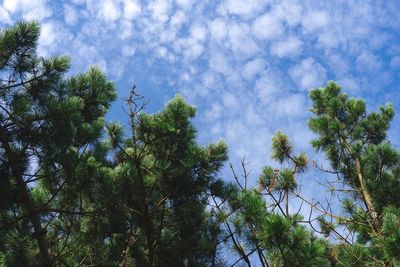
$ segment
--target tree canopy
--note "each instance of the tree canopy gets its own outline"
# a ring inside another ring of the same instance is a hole
[[[134,86],[126,98],[124,110],[128,127],[117,121],[106,122],[105,116],[116,96],[114,84],[97,68],[91,68],[85,73],[67,77],[69,59],[63,56],[44,58],[35,54],[41,27],[35,22],[20,21],[16,25],[3,29],[0,35],[0,266],[400,266],[400,154],[386,136],[395,113],[391,105],[381,106],[378,112],[368,112],[365,101],[348,96],[336,82],[328,82],[324,87],[311,90],[312,114],[307,125],[316,136],[311,145],[318,152],[324,154],[330,166],[327,170],[318,162],[310,163],[306,153],[296,151],[288,136],[278,130],[272,139],[272,157],[280,167],[264,166],[254,186],[244,159],[238,172],[231,163],[232,177],[223,177],[221,170],[228,159],[228,147],[223,141],[203,146],[196,142],[196,130],[191,122],[197,111],[179,95],[170,100],[159,112],[152,114],[145,111],[146,101]],[[302,194],[300,176],[307,176],[311,168],[328,177],[324,186],[337,201],[324,204],[310,200]],[[291,201],[301,204],[297,212],[289,208]]]

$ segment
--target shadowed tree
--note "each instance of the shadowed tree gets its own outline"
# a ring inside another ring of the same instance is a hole
[[[115,150],[115,189],[118,195],[118,201],[123,213],[117,214],[124,219],[123,223],[127,226],[124,234],[127,241],[124,249],[123,266],[208,266],[212,260],[214,253],[212,243],[212,232],[215,226],[206,208],[211,187],[218,181],[215,176],[222,166],[227,157],[227,147],[222,143],[211,144],[205,147],[199,146],[195,141],[195,130],[189,121],[195,114],[195,109],[184,102],[182,97],[178,96],[171,100],[159,113],[152,115],[142,112],[143,105],[139,97],[134,90],[128,100],[130,121],[130,137],[125,139],[122,135],[122,128],[114,122],[108,126],[108,132],[112,145]]]
[[[35,53],[40,30],[36,23],[22,21],[14,26],[1,31],[0,36],[0,155],[1,161],[0,228],[5,262],[11,266],[29,266],[33,265],[50,266],[56,264],[53,243],[58,241],[50,240],[48,233],[53,218],[61,216],[63,207],[53,205],[61,195],[66,184],[77,186],[78,181],[73,178],[77,165],[73,163],[82,160],[81,156],[96,143],[100,136],[103,126],[103,117],[115,95],[113,86],[97,69],[92,69],[86,74],[67,79],[63,77],[69,66],[69,59],[65,57],[40,58]]]

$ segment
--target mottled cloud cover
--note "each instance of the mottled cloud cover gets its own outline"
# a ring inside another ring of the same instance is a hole
[[[42,26],[39,53],[43,55],[68,54],[72,59],[73,73],[85,71],[89,65],[98,65],[117,83],[120,98],[126,96],[133,82],[150,101],[149,110],[154,111],[160,108],[161,104],[177,93],[184,95],[188,101],[198,108],[198,116],[195,121],[200,142],[204,143],[220,139],[226,140],[230,147],[231,161],[236,162],[244,155],[250,162],[255,174],[269,161],[270,140],[277,127],[287,132],[299,150],[308,150],[311,135],[306,126],[310,103],[307,95],[310,88],[318,87],[330,80],[338,80],[349,94],[367,99],[370,106],[374,107],[389,100],[399,109],[400,31],[399,2],[395,0],[380,1],[354,0],[323,1],[291,0],[250,0],[246,1],[230,0],[221,1],[211,0],[198,1],[190,0],[73,0],[69,1],[23,0],[5,0],[0,5],[0,26],[8,25],[22,18],[38,20]],[[114,119],[125,120],[119,101],[114,106],[110,116]]]

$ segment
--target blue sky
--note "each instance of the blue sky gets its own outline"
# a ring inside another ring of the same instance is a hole
[[[202,144],[222,139],[228,143],[232,162],[237,163],[244,155],[251,163],[250,167],[256,175],[262,166],[269,162],[271,137],[277,128],[287,133],[298,150],[310,151],[309,141],[313,137],[305,124],[310,115],[308,93],[310,88],[322,86],[329,80],[336,80],[353,96],[366,98],[370,108],[374,109],[379,105],[389,101],[399,110],[400,30],[399,2],[395,0],[348,0],[328,1],[286,0],[275,1],[261,0],[205,0],[201,1],[187,0],[82,0],[60,1],[32,0],[3,0],[0,5],[0,26],[4,27],[22,18],[33,19],[40,21],[42,34],[39,43],[39,54],[45,56],[64,54],[72,58],[72,73],[84,72],[91,65],[97,65],[116,83],[120,100],[126,96],[133,84],[150,100],[148,111],[154,112],[160,109],[164,103],[177,93],[181,94],[198,109],[197,117],[194,122],[198,130],[198,139]],[[113,107],[107,119],[127,121],[118,100]],[[395,119],[391,134],[396,137],[399,119]],[[314,159],[322,157],[311,153],[310,157]],[[392,143],[399,145],[399,141],[393,138]]]

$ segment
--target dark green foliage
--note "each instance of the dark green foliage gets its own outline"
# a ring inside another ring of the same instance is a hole
[[[327,257],[326,244],[323,240],[313,237],[305,227],[297,225],[292,221],[278,215],[269,215],[263,225],[262,234],[262,239],[267,249],[267,254],[271,254],[271,262],[278,266],[330,266]]]
[[[384,255],[386,259],[392,260],[394,265],[400,265],[400,257],[399,259],[400,251],[400,211],[398,208],[390,207],[390,206],[385,208],[383,214],[383,218],[382,235],[378,239],[377,243],[383,246]]]
[[[217,248],[212,246],[213,239],[219,230],[215,222],[206,210],[209,192],[216,189],[215,185],[221,182],[214,178],[227,158],[227,149],[224,143],[218,143],[203,147],[196,144],[195,139],[195,131],[189,120],[196,114],[194,108],[185,103],[182,97],[178,96],[166,104],[165,108],[159,113],[152,115],[136,111],[140,98],[133,100],[133,94],[130,100],[138,102],[130,102],[131,134],[130,138],[124,138],[121,127],[114,123],[107,127],[110,143],[115,150],[114,174],[115,198],[118,206],[114,216],[120,219],[114,222],[118,234],[123,236],[127,239],[131,238],[135,242],[121,249],[131,253],[124,255],[122,261],[149,266],[207,266],[212,260]],[[130,227],[116,227],[121,223]]]
[[[26,242],[16,244],[10,243],[1,251],[5,253],[5,264],[10,266],[53,265],[58,262],[59,248],[58,238],[73,235],[71,224],[78,217],[68,215],[81,212],[83,198],[95,190],[100,182],[92,174],[86,161],[92,152],[92,148],[97,146],[104,124],[104,116],[115,96],[114,87],[98,69],[92,69],[86,74],[66,80],[62,77],[69,67],[69,59],[65,57],[57,57],[46,59],[37,57],[35,52],[39,31],[38,24],[31,22],[20,22],[16,26],[3,30],[0,35],[1,54],[0,58],[1,90],[0,97],[1,109],[0,114],[1,176],[3,194],[1,194],[1,231],[5,232],[4,239],[15,238]],[[53,223],[50,227],[46,222]]]

